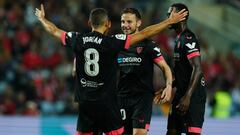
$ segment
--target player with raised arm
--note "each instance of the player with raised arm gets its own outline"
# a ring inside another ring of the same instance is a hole
[[[205,87],[204,76],[201,67],[201,59],[200,46],[197,39],[195,35],[187,26],[188,15],[185,20],[179,23],[171,25],[170,29],[171,28],[175,30],[178,35],[176,39],[174,50],[174,72],[175,80],[173,86],[175,85],[177,89],[174,97],[168,119],[167,135],[181,135],[181,133],[187,133],[187,135],[200,135],[202,128],[204,120],[205,105],[206,99],[206,92]],[[175,9],[178,11],[185,9],[188,11],[188,9],[186,5],[179,3],[175,3],[170,7],[168,11],[169,16],[173,9]]]
[[[77,85],[75,95],[75,99],[79,104],[79,112],[77,126],[77,135],[92,135],[94,131],[102,131],[107,135],[121,135],[124,129],[123,128],[119,106],[117,104],[116,86],[117,72],[117,64],[116,60],[119,52],[130,47],[132,45],[146,38],[154,35],[160,32],[172,24],[173,24],[185,19],[187,12],[183,10],[177,13],[172,12],[171,17],[158,24],[150,26],[139,32],[131,35],[119,34],[111,36],[105,36],[111,26],[111,22],[109,19],[107,11],[101,8],[97,8],[92,10],[89,17],[89,23],[92,29],[92,31],[88,33],[66,32],[58,28],[52,23],[45,18],[44,8],[42,4],[40,9],[36,9],[35,14],[44,27],[46,31],[53,35],[62,41],[63,45],[67,47],[71,47],[76,57],[76,73]]]
[[[172,85],[172,75],[171,71],[169,67],[165,61],[161,53],[160,48],[155,42],[149,39],[146,39],[131,47],[127,50],[120,52],[118,58],[118,62],[120,71],[120,75],[118,87],[118,98],[125,130],[124,129],[124,134],[143,135],[147,135],[148,130],[149,130],[152,112],[152,106],[155,93],[153,86],[153,67],[155,63],[162,71],[166,79],[166,87],[163,91],[161,90],[156,90],[162,92],[161,96],[157,98],[160,99],[162,103],[169,101],[171,97]],[[129,35],[138,32],[141,25],[141,16],[138,10],[134,8],[126,8],[122,11],[121,18],[121,26],[123,33]]]

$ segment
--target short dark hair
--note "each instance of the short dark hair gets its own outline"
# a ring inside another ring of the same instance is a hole
[[[135,8],[127,8],[123,9],[121,14],[125,14],[127,13],[136,14],[134,15],[138,18],[136,19],[139,19],[141,20],[142,18],[140,12]]]
[[[108,13],[105,9],[101,8],[96,8],[92,10],[89,17],[89,21],[90,21],[92,26],[95,28],[96,28],[103,25],[105,21],[109,19],[108,14]]]
[[[187,12],[188,10],[188,13],[186,17],[186,21],[187,20],[189,16],[189,11],[187,6],[181,3],[175,3],[171,5],[171,7],[175,7],[177,12],[183,10],[181,9],[186,9]]]

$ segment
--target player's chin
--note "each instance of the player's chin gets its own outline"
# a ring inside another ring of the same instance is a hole
[[[131,34],[131,31],[129,30],[123,30],[124,34],[128,34],[126,35]]]

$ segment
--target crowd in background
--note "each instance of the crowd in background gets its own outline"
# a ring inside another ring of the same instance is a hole
[[[123,7],[136,7],[142,11],[144,26],[160,21],[163,17],[158,13],[159,7],[153,4],[161,4],[156,0],[152,4],[148,4],[143,0],[116,0],[112,1],[104,0],[71,0],[46,1],[24,0],[13,1],[5,0],[1,0],[0,3],[0,95],[0,115],[26,115],[30,116],[47,115],[57,115],[76,114],[76,105],[73,101],[74,86],[75,82],[71,74],[72,71],[73,55],[69,49],[64,48],[59,41],[47,33],[39,23],[37,19],[34,15],[35,8],[40,6],[40,2],[44,3],[46,17],[59,27],[67,31],[72,31],[85,32],[90,31],[88,24],[88,16],[91,10],[96,7],[104,7],[109,11],[112,22],[111,33],[120,33],[120,15]],[[232,116],[240,115],[240,70],[240,57],[232,51],[224,53],[218,51],[205,40],[201,36],[201,32],[196,30],[195,33],[198,35],[201,46],[202,60],[202,66],[206,79],[206,85],[208,94],[207,115],[214,116],[214,109],[219,104],[218,96],[216,96],[219,91],[223,91],[228,99],[229,117]],[[169,32],[165,32],[153,38],[160,46],[167,58],[171,61],[175,35]],[[159,81],[154,81],[154,86],[159,86]],[[228,105],[223,104],[223,107]]]

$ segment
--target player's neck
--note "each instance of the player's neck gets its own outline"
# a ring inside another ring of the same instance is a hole
[[[183,32],[183,31],[187,29],[187,24],[185,23],[181,23],[179,27],[176,29],[175,30],[177,34],[179,34]]]
[[[132,34],[138,33],[139,31],[140,30],[136,29],[135,32],[131,33]]]
[[[101,27],[97,28],[92,28],[92,32],[95,31],[101,33],[101,34],[105,34],[106,30],[105,28]]]

